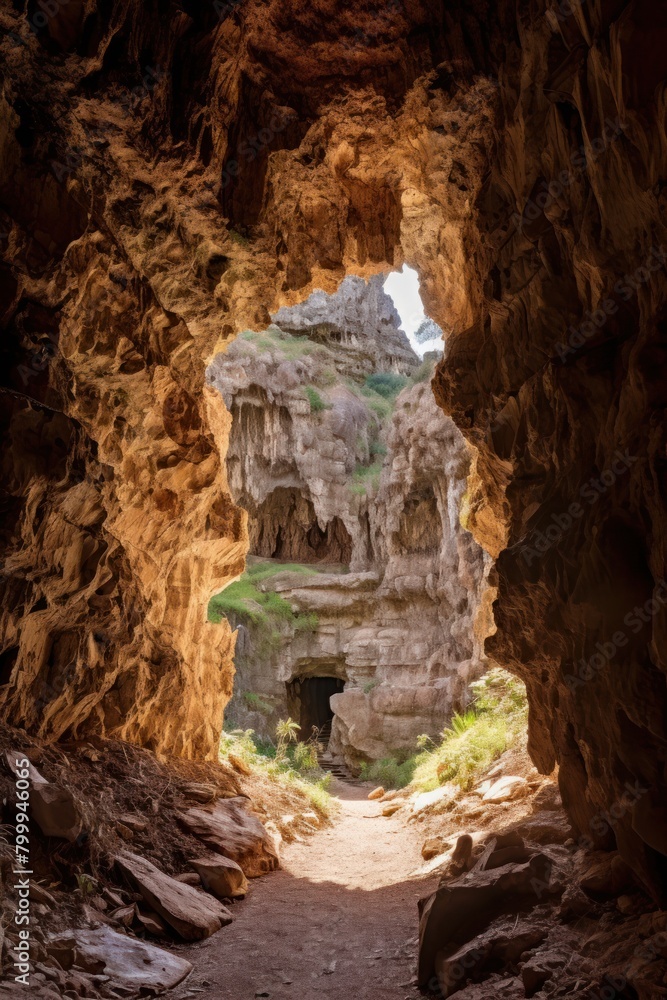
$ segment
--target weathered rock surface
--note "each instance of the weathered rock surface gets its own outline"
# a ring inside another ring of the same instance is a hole
[[[194,808],[181,815],[182,824],[209,847],[237,863],[246,877],[251,878],[265,874],[279,866],[278,856],[272,839],[260,821],[247,810],[247,800],[239,797],[216,802],[214,806],[207,808]]]
[[[119,869],[127,876],[148,904],[186,941],[204,940],[232,920],[231,912],[215,899],[167,875],[146,859],[129,852],[123,852],[116,855],[114,860]]]
[[[447,881],[430,897],[422,902],[420,918],[420,934],[418,972],[419,986],[426,987],[437,976],[439,987],[447,997],[461,985],[452,980],[451,964],[460,960],[452,958],[470,941],[476,941],[479,934],[487,929],[492,920],[502,914],[516,913],[533,908],[548,891],[552,862],[546,855],[521,847],[495,849],[493,840],[485,854],[470,872],[458,878]],[[478,961],[487,956],[486,942]],[[494,943],[493,936],[488,943],[490,952]]]
[[[356,378],[360,345],[371,355],[380,323],[360,327],[354,345],[338,344],[338,378],[334,378],[330,347],[311,350],[285,340],[279,328],[272,328],[271,337],[245,333],[209,366],[208,380],[222,393],[233,419],[227,462],[232,496],[249,511],[250,544],[253,555],[307,564],[320,572],[278,572],[262,585],[284,597],[297,612],[311,616],[317,627],[285,633],[281,643],[266,643],[238,620],[236,695],[229,711],[236,725],[252,727],[272,737],[275,720],[288,715],[299,720],[303,680],[320,675],[341,679],[346,686],[329,701],[335,713],[330,750],[354,769],[363,761],[414,748],[417,737],[425,732],[436,737],[452,714],[469,700],[468,683],[484,670],[483,640],[490,630],[489,561],[459,522],[470,458],[460,433],[436,405],[426,380],[404,388],[385,419],[379,421]],[[246,691],[269,707],[269,712],[254,712],[243,702]],[[305,390],[315,385],[323,406],[313,411]],[[307,300],[302,330],[315,337]],[[336,317],[337,292],[327,305]]]
[[[192,971],[192,965],[187,960],[146,942],[114,931],[110,927],[102,926],[96,929],[78,929],[53,935],[49,940],[49,947],[59,954],[64,968],[75,965],[94,974],[108,976],[118,985],[141,995],[157,994],[176,986]]]
[[[213,855],[194,859],[190,863],[196,870],[205,889],[221,899],[231,899],[242,898],[246,895],[248,887],[247,880],[241,867],[234,861],[221,855]]]
[[[351,274],[344,279],[333,296],[321,290],[313,292],[305,302],[297,306],[280,308],[272,317],[275,324],[283,330],[339,348],[339,371],[358,377],[386,370],[409,375],[417,366],[418,361],[401,326],[401,321],[391,298],[383,290],[383,275],[376,276],[367,281]]]

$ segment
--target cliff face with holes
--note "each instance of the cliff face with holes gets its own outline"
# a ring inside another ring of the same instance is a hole
[[[564,801],[579,830],[596,838],[596,818],[616,804],[628,784],[639,789],[635,804],[610,824],[624,855],[656,893],[665,885],[665,616],[661,586],[665,563],[663,374],[665,293],[664,10],[645,0],[589,0],[585,4],[435,3],[383,4],[362,0],[350,11],[329,0],[306,7],[291,0],[203,5],[129,2],[68,5],[37,23],[32,2],[3,9],[1,127],[3,543],[2,698],[5,716],[51,735],[89,725],[191,753],[209,750],[230,683],[231,638],[208,640],[203,598],[239,570],[246,543],[242,517],[229,500],[222,469],[229,418],[204,386],[204,368],[219,339],[268,323],[268,314],[319,287],[331,291],[347,272],[368,275],[408,261],[420,271],[428,312],[452,335],[436,381],[437,398],[477,449],[470,524],[499,562],[494,657],[525,677],[531,702],[531,751],[542,770],[558,762]]]

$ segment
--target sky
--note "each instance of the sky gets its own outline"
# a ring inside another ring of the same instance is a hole
[[[422,358],[426,351],[437,350],[442,351],[443,343],[441,338],[430,340],[422,344],[417,343],[413,335],[426,317],[420,296],[418,275],[416,271],[405,264],[400,272],[392,272],[387,278],[383,287],[385,291],[392,299],[401,319],[402,328],[406,333],[411,345],[417,354]]]

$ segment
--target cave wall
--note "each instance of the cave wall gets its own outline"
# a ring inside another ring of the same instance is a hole
[[[242,518],[224,498],[225,414],[210,412],[202,361],[236,331],[268,323],[268,312],[301,300],[317,286],[332,291],[347,272],[369,275],[407,261],[419,269],[427,310],[452,335],[435,386],[437,397],[477,449],[469,524],[498,559],[494,657],[526,678],[531,704],[531,751],[543,771],[558,761],[565,803],[578,828],[595,839],[596,817],[613,807],[629,785],[639,789],[635,804],[611,823],[624,855],[656,891],[664,884],[665,684],[663,656],[664,460],[661,382],[664,364],[665,7],[642,0],[588,0],[584,4],[361,0],[351,11],[330,0],[306,6],[291,0],[221,5],[127,0],[69,5],[38,28],[18,3],[2,12],[0,169],[3,353],[3,662],[10,675],[2,700],[13,721],[56,733],[74,725],[66,665],[75,663],[77,725],[102,726],[107,713],[129,738],[164,740],[146,720],[146,707],[175,676],[183,693],[177,747],[191,753],[188,711],[197,714],[198,751],[209,742],[231,682],[229,636],[212,653],[193,640],[205,627],[199,598],[238,572],[246,542]],[[176,461],[164,484],[185,502],[190,542],[146,469],[170,438],[174,411]],[[83,611],[92,574],[107,566],[110,600],[94,612],[111,640],[100,654]],[[33,685],[49,660],[36,647],[63,633],[41,708]],[[208,670],[214,673],[211,711],[195,708],[189,693]],[[180,581],[168,590],[149,553],[156,545]],[[119,417],[112,417],[111,389],[128,393]],[[114,686],[120,677],[132,694],[122,705]],[[151,705],[156,716],[171,703],[166,693]],[[39,371],[26,388],[19,366]],[[190,544],[201,562],[193,575]]]
[[[667,885],[664,790],[667,759],[665,660],[665,298],[667,294],[665,222],[665,43],[667,15],[664,5],[619,2],[578,4],[570,16],[539,17],[539,7],[521,22],[521,44],[509,48],[499,91],[499,144],[474,210],[487,251],[477,258],[482,301],[468,329],[453,337],[435,382],[436,396],[479,450],[472,492],[473,531],[497,553],[496,633],[486,646],[491,654],[526,680],[530,707],[530,753],[545,773],[557,762],[564,803],[581,833],[603,847],[617,840],[622,853],[656,891]]]

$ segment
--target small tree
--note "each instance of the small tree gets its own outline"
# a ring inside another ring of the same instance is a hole
[[[277,723],[276,730],[277,745],[276,752],[276,759],[281,762],[285,762],[287,755],[287,749],[290,744],[296,742],[298,737],[297,735],[301,728],[293,719],[289,718],[286,720],[281,720]]]

